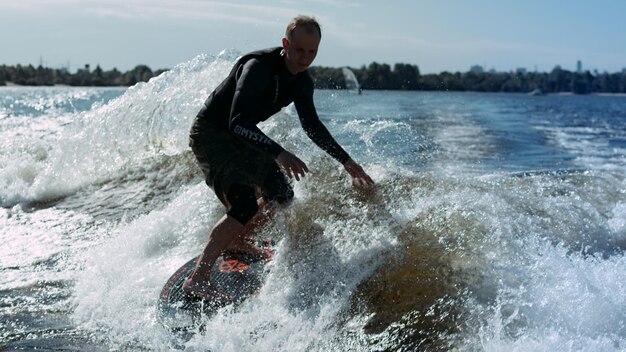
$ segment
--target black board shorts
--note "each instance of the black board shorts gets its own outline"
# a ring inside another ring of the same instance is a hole
[[[293,191],[286,178],[275,161],[272,155],[248,145],[227,131],[214,126],[212,122],[196,118],[190,132],[189,144],[204,174],[207,185],[212,188],[220,201],[230,210],[231,205],[227,200],[228,191],[233,184],[247,185],[252,187],[267,200],[288,198],[293,196]]]

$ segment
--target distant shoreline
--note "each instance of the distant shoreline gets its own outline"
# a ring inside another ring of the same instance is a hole
[[[91,69],[89,65],[85,65],[84,69],[80,69],[75,73],[71,73],[65,69],[58,69],[46,68],[41,66],[35,67],[31,65],[25,66],[18,65],[12,66],[0,65],[0,86],[93,86],[97,87],[104,86],[112,86],[125,87],[132,86],[139,82],[146,82],[150,79],[159,75],[168,70],[162,69],[154,71],[145,65],[139,65],[127,72],[121,72],[114,68],[113,70],[107,71],[102,70],[99,65],[95,69]]]
[[[75,86],[59,84],[48,86],[21,85],[10,82],[4,82],[7,84],[0,87],[0,91],[4,88],[109,88],[124,89],[130,87],[124,86]],[[626,98],[626,93],[600,93],[578,94],[570,92],[556,92],[554,93],[548,93],[543,96],[586,96],[615,97]],[[530,92],[500,92],[478,91],[467,91],[433,90],[413,90],[413,92],[425,92],[423,93],[433,92],[468,93],[496,93],[529,95]],[[320,90],[348,90],[344,88],[316,88]],[[372,91],[385,90],[389,90],[387,89],[366,89]],[[398,92],[402,90],[394,90]]]
[[[505,72],[485,71],[478,67],[473,67],[469,72],[444,72],[437,74],[421,74],[417,65],[399,63],[392,66],[374,62],[369,65],[358,68],[347,68],[363,90],[435,91],[526,93],[534,95],[559,94],[571,93],[585,95],[589,94],[618,96],[626,95],[626,72],[610,73],[573,72],[556,67],[550,72],[539,72],[515,71]],[[141,82],[146,82],[169,70],[163,69],[152,71],[147,65],[139,65],[129,71],[123,73],[115,69],[106,72],[98,66],[92,70],[88,65],[74,73],[70,73],[66,70],[21,65],[13,66],[0,65],[0,86],[70,86],[93,87],[129,87]],[[344,68],[312,66],[309,70],[317,89],[346,89],[346,82],[344,76]]]
[[[4,81],[5,85],[0,85],[0,89],[5,88],[17,87],[30,88],[38,88],[36,87],[45,88],[53,88],[57,87],[78,88],[127,88],[131,86],[109,85],[96,86],[90,85],[82,85],[84,86],[78,85],[59,84],[47,85],[30,85],[16,84],[9,81]]]

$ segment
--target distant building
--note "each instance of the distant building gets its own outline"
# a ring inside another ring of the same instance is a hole
[[[84,69],[80,69],[80,67],[77,71],[77,74],[80,75],[86,75],[90,74],[90,66],[89,64],[85,64]]]
[[[474,65],[470,67],[470,72],[475,73],[482,73],[484,72],[484,68],[480,65]]]
[[[527,69],[525,68],[517,68],[516,71],[517,74],[526,75],[527,73]]]
[[[581,60],[578,60],[577,63],[577,73],[581,74],[583,69]]]

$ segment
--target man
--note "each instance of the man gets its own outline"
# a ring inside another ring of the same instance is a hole
[[[274,208],[288,204],[293,197],[293,190],[284,173],[298,181],[309,171],[305,163],[263,133],[256,124],[266,120],[286,106],[294,102],[302,127],[314,143],[340,162],[356,183],[370,187],[375,183],[355,161],[339,146],[318,118],[313,101],[313,82],[307,71],[316,56],[321,37],[320,26],[313,17],[298,16],[289,23],[281,47],[251,53],[239,59],[228,76],[210,95],[195,120],[190,133],[190,145],[205,175],[207,183],[229,211],[214,226],[196,267],[182,287],[188,295],[213,301],[229,301],[228,295],[209,283],[209,273],[216,260],[225,249],[243,252],[259,257],[263,257],[263,250],[246,241],[246,235],[269,219]]]

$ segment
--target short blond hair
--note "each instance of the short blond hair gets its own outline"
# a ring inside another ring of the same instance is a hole
[[[301,27],[305,29],[308,33],[312,33],[317,30],[321,40],[321,29],[320,25],[315,18],[311,16],[300,15],[293,18],[288,24],[286,29],[285,36],[291,42],[293,33],[296,28]]]

